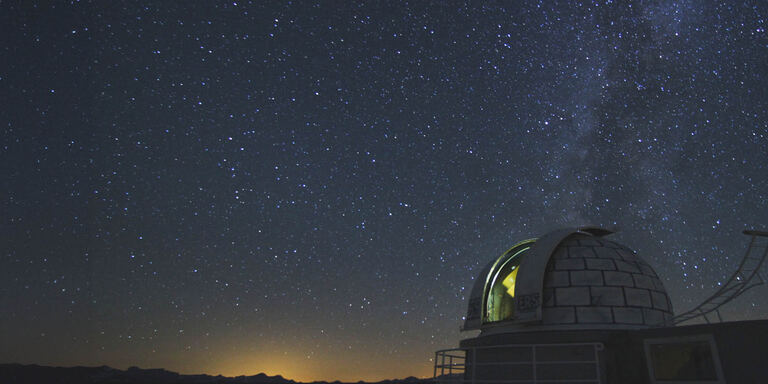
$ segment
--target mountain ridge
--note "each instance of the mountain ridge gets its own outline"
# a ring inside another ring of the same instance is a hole
[[[19,384],[43,384],[47,383],[68,384],[233,384],[432,384],[432,379],[422,379],[411,377],[373,382],[345,382],[337,381],[329,382],[323,381],[299,382],[285,378],[280,375],[271,376],[261,373],[255,375],[230,377],[220,375],[214,376],[203,374],[181,374],[161,368],[144,369],[133,366],[125,370],[116,369],[105,365],[94,367],[77,366],[73,367],[55,367],[32,364],[27,365],[12,363],[0,364],[0,383]]]

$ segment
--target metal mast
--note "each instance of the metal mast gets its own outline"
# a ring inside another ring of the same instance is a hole
[[[742,260],[738,269],[720,289],[707,299],[694,308],[673,318],[673,323],[677,324],[697,318],[703,317],[706,322],[710,324],[710,320],[707,315],[713,312],[716,314],[718,322],[722,321],[719,311],[720,307],[729,302],[748,290],[754,287],[765,283],[764,278],[760,275],[759,271],[768,254],[768,232],[752,230],[746,230],[742,232],[751,237],[751,241],[744,257]]]

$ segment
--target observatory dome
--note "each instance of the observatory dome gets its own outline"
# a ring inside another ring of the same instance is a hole
[[[635,252],[625,246],[605,238],[611,231],[593,227],[581,227],[550,232],[539,238],[522,241],[491,262],[482,270],[473,287],[464,326],[465,330],[479,329],[483,331],[525,331],[545,328],[568,329],[632,329],[671,325],[673,314],[670,299],[654,269]]]

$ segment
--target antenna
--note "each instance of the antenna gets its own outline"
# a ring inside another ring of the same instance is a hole
[[[710,297],[692,309],[673,318],[673,323],[677,324],[702,317],[706,322],[710,324],[709,314],[715,312],[717,322],[722,322],[719,308],[742,294],[753,287],[764,284],[765,280],[760,274],[760,269],[768,254],[768,232],[752,230],[746,230],[742,232],[751,237],[748,249],[737,270],[721,288]]]

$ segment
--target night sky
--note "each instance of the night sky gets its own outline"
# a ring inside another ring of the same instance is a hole
[[[466,4],[455,2],[170,2],[0,2],[0,362],[127,367],[161,367],[185,373],[237,375],[264,372],[299,380],[368,380],[431,375],[434,349],[455,347],[466,334],[459,333],[471,286],[480,268],[516,242],[562,227],[594,223],[620,231],[611,238],[634,249],[658,270],[679,314],[707,296],[736,268],[749,240],[741,230],[768,226],[768,6],[767,2],[649,1],[630,3],[610,1]],[[760,287],[725,308],[727,320],[768,317],[768,288]]]

